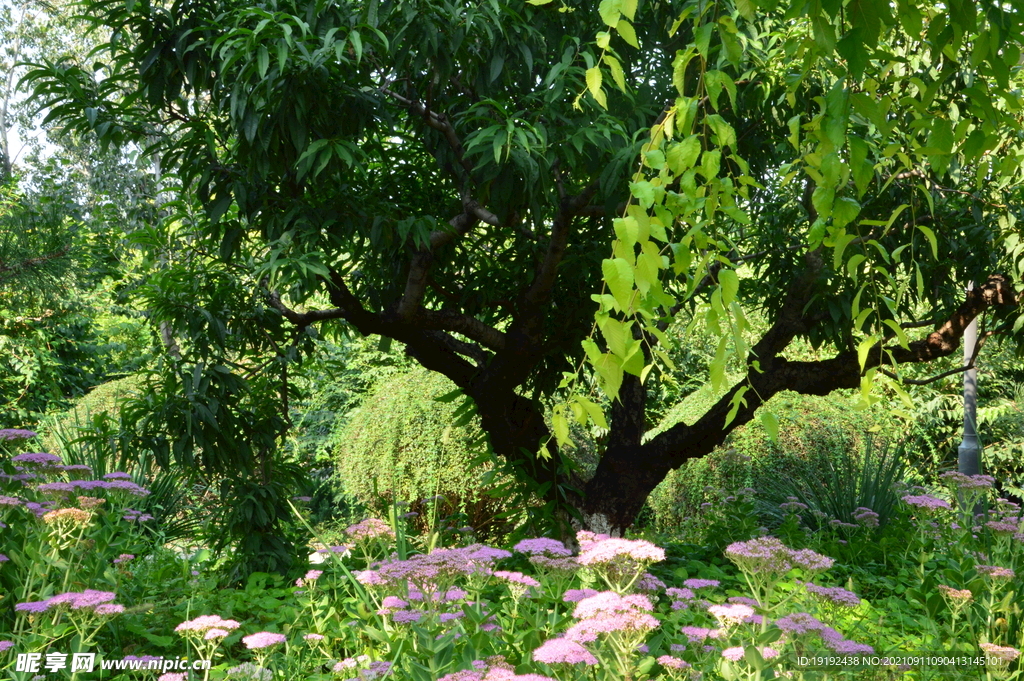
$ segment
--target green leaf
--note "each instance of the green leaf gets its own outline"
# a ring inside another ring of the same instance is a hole
[[[675,175],[680,175],[694,165],[701,151],[701,143],[698,135],[691,135],[677,143],[670,144],[668,148],[667,159],[669,168]]]
[[[598,10],[601,17],[605,24],[611,27],[616,27],[621,16],[622,0],[601,0]]]
[[[621,258],[602,260],[602,273],[605,281],[621,310],[628,312],[631,307],[631,301],[633,294],[633,269],[629,262]]]
[[[737,274],[734,270],[728,269],[719,270],[718,279],[721,288],[721,292],[722,303],[727,306],[731,304],[735,299],[739,286],[739,279]]]
[[[620,20],[616,25],[616,30],[626,43],[639,50],[640,47],[635,30],[632,24],[624,20]]]
[[[836,51],[846,60],[851,77],[859,82],[862,78],[864,71],[868,64],[869,60],[868,52],[863,40],[864,28],[857,27],[849,30],[844,38],[836,44]]]
[[[623,372],[620,359],[609,353],[604,353],[594,364],[595,369],[601,379],[601,387],[604,393],[612,400],[617,400],[619,391],[623,378]]]
[[[590,93],[602,108],[607,109],[607,103],[606,96],[602,88],[602,74],[599,66],[595,66],[586,70],[586,80],[588,89]]]
[[[552,415],[552,426],[557,443],[561,446],[571,445],[571,441],[569,437],[569,425],[568,421],[564,415],[555,411]]]
[[[777,417],[771,412],[762,410],[760,417],[760,420],[770,440],[774,443],[778,443],[778,439],[779,423]]]
[[[267,49],[264,45],[259,45],[257,52],[257,61],[260,78],[265,78],[269,67],[269,53]]]
[[[615,218],[613,221],[613,227],[617,238],[623,242],[627,248],[631,248],[638,240],[640,231],[638,221],[633,216],[622,218]]]
[[[616,319],[606,315],[604,318],[599,320],[598,325],[610,351],[621,358],[625,358],[627,354],[627,345],[628,341],[632,340],[631,330],[631,323],[624,323]]]
[[[731,407],[725,418],[725,426],[728,426],[735,418],[741,406],[745,406],[747,402],[745,398],[745,394],[749,388],[747,385],[742,385],[731,398],[730,403]]]
[[[899,325],[895,320],[887,319],[882,322],[890,327],[896,335],[901,348],[909,350],[909,341],[904,330]]]
[[[856,238],[856,234],[847,234],[845,232],[834,238],[834,258],[833,265],[834,269],[839,270],[841,269],[843,253],[850,242],[851,242]]]
[[[548,4],[554,1],[552,0],[526,0],[528,4],[536,6],[540,6]]]
[[[874,346],[878,339],[876,336],[872,335],[861,341],[857,348],[858,358],[860,369],[863,373],[868,357],[868,354]]]
[[[933,230],[923,225],[917,224],[916,228],[922,232],[928,240],[932,250],[933,258],[938,261],[938,249],[936,236]]]
[[[836,201],[833,205],[832,211],[833,225],[837,228],[842,228],[854,220],[860,212],[861,208],[860,203],[853,199],[844,197]]]
[[[575,399],[584,409],[590,418],[597,427],[608,430],[609,426],[606,420],[603,412],[600,407],[590,400],[582,396],[577,396]]]
[[[818,219],[824,220],[830,216],[832,209],[835,193],[835,188],[830,186],[819,186],[814,189],[812,196],[812,204],[818,214]]]
[[[635,271],[635,276],[636,286],[642,295],[646,295],[650,288],[658,282],[661,263],[661,256],[657,252],[657,248],[652,242],[648,241],[644,243],[644,249],[637,259],[637,263]]]

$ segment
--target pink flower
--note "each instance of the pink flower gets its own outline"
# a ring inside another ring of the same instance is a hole
[[[551,557],[567,557],[571,555],[571,551],[565,547],[563,543],[553,539],[541,537],[539,538],[522,540],[513,547],[515,551],[531,555],[545,555]]]
[[[220,628],[215,628],[208,630],[204,636],[204,640],[211,640],[222,639],[228,636],[230,634],[227,630]]]
[[[529,587],[539,588],[541,586],[540,582],[533,578],[525,575],[519,572],[507,571],[495,571],[493,575],[511,583],[518,584]]]
[[[15,644],[11,641],[7,640],[3,640],[5,641],[0,641],[0,654],[14,647]]]
[[[95,606],[93,612],[98,615],[106,616],[110,616],[124,613],[125,609],[124,605],[110,603],[106,603]]]
[[[368,518],[345,529],[345,533],[354,541],[358,542],[380,538],[391,539],[395,539],[395,532],[387,523],[382,520],[375,518]]]
[[[950,509],[951,507],[949,503],[944,500],[925,494],[923,495],[907,495],[902,497],[903,502],[920,510],[927,511],[931,511],[939,509]]]
[[[1001,661],[1011,662],[1021,655],[1020,651],[1012,647],[1006,646],[1000,646],[989,643],[982,643],[978,645],[985,652],[987,656],[995,658]]]
[[[641,564],[653,563],[665,560],[665,553],[663,549],[645,540],[634,540],[610,538],[592,544],[582,551],[578,559],[581,565],[591,565],[611,563],[624,559],[629,559]]]
[[[743,623],[749,621],[755,614],[754,610],[749,606],[741,604],[731,604],[727,605],[714,605],[707,609],[713,615],[724,625],[729,626]]]
[[[311,641],[319,641],[325,638],[323,635],[315,633],[308,633],[303,636],[304,640]]]
[[[577,642],[564,638],[555,638],[547,641],[534,651],[533,656],[534,660],[548,664],[560,663],[565,664],[577,664],[596,665],[599,661],[587,649]]]
[[[724,658],[734,662],[737,662],[744,658],[744,651],[743,647],[731,647],[723,650],[721,654]]]
[[[584,599],[597,594],[598,592],[592,589],[568,589],[563,596],[563,602],[578,602]]]
[[[716,587],[720,586],[720,581],[712,579],[702,579],[694,578],[692,579],[688,579],[683,582],[684,586],[690,589],[695,589]]]
[[[269,647],[286,642],[286,637],[282,634],[271,632],[259,632],[242,638],[242,642],[250,649],[260,649]]]
[[[234,620],[225,620],[215,615],[204,615],[191,620],[180,623],[175,629],[176,632],[192,632],[201,633],[211,629],[217,628],[232,631],[240,627],[240,623]]]
[[[658,663],[667,669],[678,669],[676,670],[686,669],[692,667],[689,663],[682,659],[666,655],[657,658]]]
[[[187,681],[187,673],[165,673],[158,677],[157,681]]]

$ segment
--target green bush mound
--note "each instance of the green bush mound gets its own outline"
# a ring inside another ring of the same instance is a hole
[[[777,481],[791,476],[796,471],[815,469],[845,453],[861,453],[869,437],[879,443],[896,434],[886,429],[880,414],[873,411],[854,411],[849,393],[837,392],[824,397],[803,395],[787,391],[774,396],[766,405],[779,419],[778,441],[772,441],[760,421],[755,420],[733,431],[724,444],[705,457],[687,462],[684,466],[671,472],[650,496],[647,503],[656,527],[666,531],[681,531],[686,525],[686,520],[699,515],[701,504],[714,499],[717,492],[749,487],[761,490],[772,489]],[[664,430],[679,422],[694,423],[719,397],[706,386],[685,399],[668,412],[664,421],[655,432]]]
[[[383,502],[398,501],[412,502],[414,511],[421,509],[421,499],[441,495],[446,499],[448,510],[465,514],[465,521],[481,535],[497,528],[496,515],[505,510],[500,502],[485,493],[502,482],[498,479],[485,486],[482,477],[493,469],[480,461],[483,447],[470,444],[481,441],[482,431],[476,417],[466,425],[455,425],[461,400],[438,402],[437,398],[452,392],[457,387],[443,375],[420,369],[382,380],[344,427],[335,449],[339,479],[344,491],[368,506],[375,507]]]
[[[56,451],[60,446],[55,434],[67,436],[71,439],[77,438],[77,428],[90,426],[99,417],[108,416],[116,424],[121,402],[127,398],[141,393],[145,380],[145,373],[134,374],[98,385],[85,395],[75,400],[69,409],[49,415],[43,423],[43,439],[44,451]]]

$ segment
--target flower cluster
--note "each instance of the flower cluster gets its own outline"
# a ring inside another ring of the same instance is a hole
[[[345,532],[351,540],[357,543],[377,539],[394,539],[396,535],[393,529],[385,521],[375,518],[368,518],[345,529]]]
[[[823,571],[832,567],[834,560],[808,549],[794,550],[787,547],[775,537],[761,537],[744,542],[736,542],[728,546],[725,551],[726,555],[744,572],[753,574],[762,573],[781,575],[796,567],[811,571]]]
[[[848,590],[841,587],[824,587],[809,583],[802,584],[808,592],[817,596],[820,600],[825,601],[833,605],[843,606],[852,608],[860,605],[860,597],[856,594]]]
[[[85,611],[100,615],[110,615],[119,614],[125,610],[123,606],[111,603],[117,598],[115,593],[88,589],[83,592],[70,592],[57,595],[42,601],[20,603],[15,605],[15,611],[31,613],[42,613],[56,608],[65,607],[72,611]]]
[[[241,639],[243,644],[250,649],[262,649],[281,644],[286,641],[286,636],[282,634],[273,632],[259,632],[254,634],[246,636]]]
[[[217,629],[227,631],[232,631],[240,627],[240,623],[234,620],[226,620],[216,615],[204,615],[191,620],[185,621],[176,626],[174,631],[186,635],[202,635],[211,630]]]
[[[0,429],[0,440],[8,441],[12,441],[26,439],[30,439],[37,436],[37,433],[24,429]]]
[[[914,507],[920,511],[925,512],[935,511],[939,509],[951,509],[950,504],[945,500],[926,494],[920,495],[907,495],[902,497],[902,501],[908,505]]]
[[[874,528],[879,526],[880,518],[879,514],[867,507],[859,507],[853,512],[853,517],[856,522],[861,525],[868,528]]]
[[[605,591],[583,599],[577,603],[573,615],[578,621],[566,631],[565,638],[580,643],[594,642],[600,634],[622,632],[643,634],[658,627],[660,622],[650,614],[654,608],[652,603],[646,596],[633,594],[624,596],[612,591]]]

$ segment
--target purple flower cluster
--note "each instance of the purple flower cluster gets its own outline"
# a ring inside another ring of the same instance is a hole
[[[720,629],[714,629],[692,626],[685,626],[680,630],[687,638],[690,643],[701,643],[708,639],[718,639],[725,633]]]
[[[567,602],[572,602],[574,603],[579,602],[586,598],[596,595],[598,592],[593,589],[569,589],[564,593],[562,601]]]
[[[804,586],[807,591],[813,594],[823,601],[827,601],[835,605],[850,607],[856,607],[860,605],[860,599],[858,595],[850,591],[840,587],[828,587],[818,586],[811,583],[805,583]]]
[[[361,572],[356,575],[360,582],[367,585],[401,587],[409,583],[416,584],[423,592],[432,592],[431,586],[440,581],[453,579],[458,576],[489,573],[491,563],[511,556],[511,552],[478,544],[462,548],[438,549],[428,554],[415,555],[406,560],[394,560],[377,563],[372,569]]]
[[[975,490],[984,490],[991,489],[995,483],[994,477],[986,475],[966,475],[956,471],[950,471],[938,476],[943,480],[962,491]]]
[[[837,653],[843,655],[874,654],[874,649],[870,646],[845,639],[841,634],[808,613],[794,613],[774,621],[775,625],[784,632],[793,636],[798,636],[806,634],[818,634],[825,645]]]
[[[760,537],[749,541],[730,544],[725,550],[726,556],[745,572],[754,573],[784,574],[795,567],[810,571],[823,571],[832,567],[834,560],[808,549],[792,550],[773,537]]]
[[[595,541],[582,551],[578,559],[580,564],[589,566],[603,564],[612,564],[624,561],[629,561],[643,565],[659,562],[665,560],[665,553],[663,549],[646,540],[633,540],[612,538],[601,541]]]
[[[999,566],[983,565],[977,565],[976,568],[978,572],[993,579],[1013,579],[1015,576],[1015,572],[1011,569]]]
[[[927,494],[919,495],[907,495],[902,497],[902,501],[908,505],[912,506],[921,511],[934,511],[940,509],[951,509],[950,504],[946,501]]]
[[[131,522],[138,522],[140,523],[149,521],[154,519],[153,515],[146,514],[134,509],[125,509],[123,520]]]
[[[857,523],[869,528],[879,527],[879,514],[867,507],[859,507],[854,511],[853,518]]]
[[[356,543],[377,539],[395,539],[395,532],[385,521],[375,518],[368,518],[345,529],[345,533]]]
[[[117,614],[123,611],[123,605],[116,608],[105,608],[101,610],[99,606],[111,604],[117,598],[115,593],[87,589],[83,592],[70,592],[57,595],[42,601],[20,603],[15,605],[15,611],[34,613],[42,613],[54,608],[66,607],[73,611],[87,610],[99,614]]]
[[[684,586],[690,589],[715,588],[720,586],[720,580],[709,579],[691,578],[683,581]]]
[[[561,542],[550,538],[541,537],[530,539],[522,540],[513,547],[514,551],[527,554],[531,556],[543,555],[553,558],[567,557],[571,555],[571,551]]]
[[[53,467],[62,463],[60,456],[47,453],[37,452],[35,453],[24,453],[12,457],[11,462],[17,464],[26,464],[43,468]]]
[[[0,429],[0,440],[9,441],[28,439],[38,436],[36,432],[24,429]]]
[[[752,622],[755,615],[754,609],[747,605],[741,604],[729,604],[725,605],[713,605],[708,608],[708,612],[714,616],[723,626],[727,627]]]

